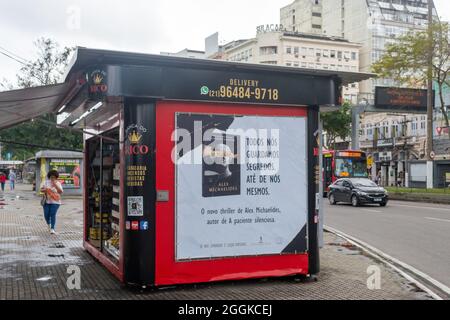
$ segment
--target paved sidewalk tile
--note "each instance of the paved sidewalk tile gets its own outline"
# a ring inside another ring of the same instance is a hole
[[[340,238],[328,233],[325,234],[326,247],[321,250],[321,271],[317,282],[304,283],[295,278],[269,279],[183,286],[138,292],[124,287],[82,248],[82,199],[66,199],[58,214],[57,229],[58,234],[54,237],[50,235],[45,224],[38,197],[34,196],[29,186],[20,185],[15,193],[7,192],[0,194],[0,299],[87,299],[91,300],[118,299],[161,300],[165,299],[182,300],[206,300],[210,299],[229,300],[260,300],[337,299],[341,300],[358,299],[431,299],[388,268],[363,255],[360,251],[350,247]],[[82,279],[81,290],[69,290],[66,285],[68,276],[67,269],[71,265],[80,266]],[[366,283],[368,278],[367,269],[371,265],[379,266],[381,273],[381,290],[369,290]]]

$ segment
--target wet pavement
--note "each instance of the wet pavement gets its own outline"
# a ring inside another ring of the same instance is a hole
[[[321,251],[321,271],[317,282],[303,282],[297,278],[266,279],[236,282],[226,282],[214,284],[204,284],[155,289],[146,291],[136,291],[123,286],[82,248],[82,199],[65,199],[58,214],[57,225],[57,235],[51,236],[44,221],[38,197],[34,196],[30,186],[19,185],[15,193],[8,192],[0,193],[0,299],[76,299],[103,300],[107,299],[172,300],[299,300],[331,299],[346,300],[361,299],[365,300],[376,299],[431,299],[390,269],[362,254],[359,250],[333,234],[325,233],[325,246]],[[81,271],[81,290],[72,290],[67,287],[68,271],[69,266],[78,266]],[[381,290],[371,290],[367,288],[368,270],[370,266],[378,266],[381,273]]]

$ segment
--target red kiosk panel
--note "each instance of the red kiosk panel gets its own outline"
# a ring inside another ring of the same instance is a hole
[[[178,284],[196,283],[278,276],[286,276],[298,274],[308,274],[308,260],[307,247],[303,252],[277,253],[245,255],[235,257],[219,256],[209,258],[203,257],[195,257],[186,260],[179,251],[177,257],[176,194],[176,166],[172,160],[172,155],[175,145],[172,137],[176,128],[176,114],[196,114],[222,116],[277,117],[294,118],[307,120],[307,109],[303,107],[285,107],[250,105],[242,105],[211,103],[197,103],[162,101],[157,103],[156,114],[156,191],[168,191],[169,197],[168,202],[156,202],[156,245],[155,286]],[[304,226],[303,232],[296,237],[297,241],[302,237],[305,242],[307,225]],[[307,212],[303,212],[304,216],[307,222]]]

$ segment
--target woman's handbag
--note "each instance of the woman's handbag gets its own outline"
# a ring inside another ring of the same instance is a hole
[[[42,197],[40,203],[42,204],[40,205],[44,207],[47,202],[47,195],[45,192]]]

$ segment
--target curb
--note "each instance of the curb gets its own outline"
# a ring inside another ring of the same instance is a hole
[[[344,239],[359,248],[372,257],[382,262],[398,273],[403,277],[431,296],[435,300],[441,300],[450,299],[450,288],[441,283],[422,272],[384,253],[378,249],[367,244],[362,241],[335,229],[324,225],[324,230],[334,234]],[[429,286],[433,288],[433,290],[429,288]],[[436,294],[437,290],[440,294]],[[408,273],[412,273],[412,276]],[[417,277],[420,281],[416,279]]]
[[[389,195],[389,200],[405,201],[416,202],[428,203],[439,204],[450,205],[450,193],[446,195],[447,194],[442,194],[435,195],[425,194],[403,193],[396,193],[390,192]]]

